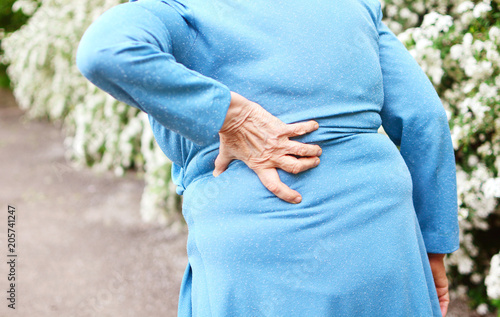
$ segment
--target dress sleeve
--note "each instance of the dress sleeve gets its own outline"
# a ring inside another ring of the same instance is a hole
[[[384,94],[384,102],[381,114],[383,128],[394,143],[398,146],[411,174],[413,186],[413,202],[426,247],[427,253],[451,253],[459,248],[456,172],[454,153],[447,117],[439,96],[425,73],[403,44],[382,20],[382,13],[379,1],[378,6],[377,25],[379,36],[379,55],[383,78]]]
[[[231,96],[228,87],[217,81],[192,70],[177,62],[174,54],[180,46],[190,47],[194,38],[191,34],[187,23],[176,9],[163,1],[142,0],[118,5],[110,9],[100,16],[86,31],[80,42],[77,52],[77,65],[82,74],[94,84],[117,99],[145,112],[166,128],[187,138],[199,145],[206,145],[220,141],[218,132],[222,126],[230,103]]]

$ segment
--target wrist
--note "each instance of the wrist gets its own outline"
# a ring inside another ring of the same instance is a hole
[[[429,253],[428,254],[429,261],[444,261],[446,254]]]
[[[235,129],[242,124],[244,120],[248,117],[252,104],[249,100],[236,93],[231,91],[231,99],[229,107],[227,111],[225,119],[219,133],[224,133]]]

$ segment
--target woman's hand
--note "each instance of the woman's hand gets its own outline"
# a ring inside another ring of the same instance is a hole
[[[215,177],[222,173],[233,159],[241,160],[256,173],[264,186],[278,197],[288,202],[299,203],[302,199],[299,193],[281,182],[276,168],[280,168],[290,173],[296,174],[318,165],[321,148],[317,145],[307,144],[288,139],[290,137],[302,135],[318,129],[319,125],[314,121],[286,124],[256,103],[250,101],[237,93],[231,92],[231,101],[224,124],[219,132],[220,140],[219,154],[216,159],[213,173]],[[292,155],[300,156],[299,158]]]
[[[442,316],[446,316],[450,299],[449,297],[448,284],[444,262],[444,258],[445,254],[432,254],[428,253],[431,268],[436,289],[439,300]]]

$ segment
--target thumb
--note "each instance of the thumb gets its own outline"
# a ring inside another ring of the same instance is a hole
[[[213,176],[216,177],[226,170],[227,167],[232,160],[231,158],[226,155],[221,151],[217,157],[215,161],[215,168],[213,172]]]

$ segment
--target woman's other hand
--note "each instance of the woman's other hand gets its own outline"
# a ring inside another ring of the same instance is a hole
[[[448,283],[444,262],[444,258],[445,254],[428,254],[431,268],[436,289],[439,300],[442,316],[446,316],[447,311],[450,300],[449,296]]]
[[[264,186],[278,197],[290,203],[299,203],[302,198],[298,192],[290,188],[281,181],[277,172],[276,168],[280,168],[290,173],[296,174],[318,165],[321,148],[317,145],[307,144],[288,139],[290,137],[302,135],[316,130],[319,126],[317,122],[312,120],[305,122],[286,124],[256,103],[250,101],[237,93],[231,92],[231,102],[223,126],[219,132],[220,140],[219,154],[216,159],[213,173],[215,177],[225,171],[229,163],[234,159],[241,160],[256,173]]]

